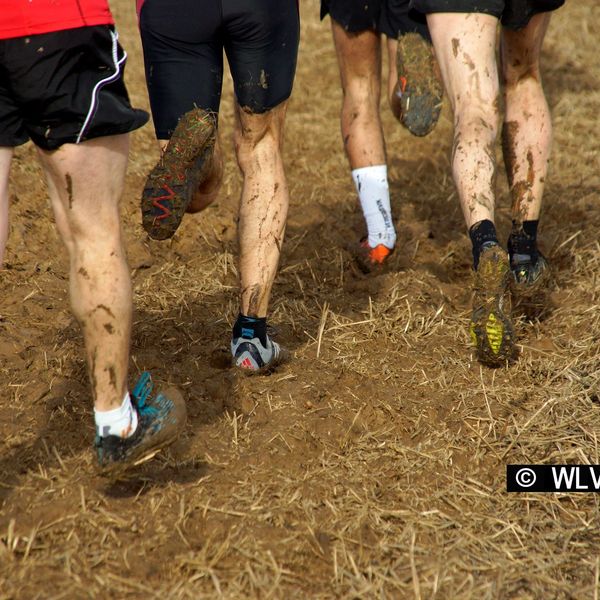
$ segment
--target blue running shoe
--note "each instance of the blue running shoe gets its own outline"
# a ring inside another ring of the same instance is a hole
[[[104,472],[115,471],[137,465],[150,459],[161,449],[175,441],[185,425],[187,414],[184,398],[177,389],[171,388],[153,395],[153,384],[149,372],[143,372],[131,395],[132,404],[138,415],[138,424],[134,433],[127,438],[111,435],[104,437],[96,434],[95,445],[99,466]]]
[[[248,374],[253,374],[264,373],[270,371],[287,359],[287,352],[280,345],[273,341],[267,336],[267,347],[263,346],[262,342],[257,337],[250,339],[241,337],[232,339],[231,344],[231,349],[234,366],[242,370]]]

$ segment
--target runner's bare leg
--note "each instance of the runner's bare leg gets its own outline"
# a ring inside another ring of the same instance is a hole
[[[509,266],[507,253],[498,245],[494,225],[496,162],[495,154],[499,125],[499,86],[496,55],[496,36],[498,20],[490,15],[474,13],[437,13],[426,16],[446,90],[454,112],[454,139],[452,162],[454,179],[473,246],[473,265],[476,270],[473,289],[473,307],[469,330],[478,358],[483,364],[493,367],[505,365],[516,357],[515,338],[508,295]]]
[[[67,143],[54,152],[39,151],[47,177],[51,201],[58,229],[67,247],[70,258],[70,294],[73,313],[81,324],[84,338],[95,407],[100,412],[120,407],[126,392],[132,312],[131,280],[121,233],[119,208],[128,158],[129,136],[126,134],[95,139],[76,145]]]
[[[453,173],[467,227],[483,220],[494,220],[495,195],[494,190],[496,170],[495,149],[499,123],[499,87],[495,49],[498,20],[490,15],[470,13],[435,13],[427,15],[427,20],[445,86],[454,114],[454,141],[452,159]]]
[[[506,111],[503,130],[503,153],[513,200],[512,219],[517,223],[539,219],[552,141],[552,127],[550,111],[542,87],[539,61],[542,44],[550,19],[550,13],[542,13],[533,17],[525,28],[515,31],[503,29],[501,39],[501,51]]]
[[[374,31],[369,30],[358,33],[349,33],[339,24],[332,19],[332,30],[340,72],[343,95],[343,102],[341,116],[341,127],[345,150],[352,169],[386,164],[384,139],[380,117],[381,71],[381,48],[380,35]]]
[[[10,167],[13,152],[13,148],[9,147],[0,147],[0,270],[3,266],[4,256],[7,242],[9,225],[9,204],[8,187]]]
[[[388,64],[388,100],[391,108],[393,104],[393,98],[396,85],[398,81],[397,59],[398,47],[398,39],[387,38]]]
[[[264,114],[254,114],[236,105],[236,120],[235,143],[237,159],[244,178],[240,205],[238,234],[240,252],[241,314],[252,317],[266,317],[270,295],[277,269],[284,235],[289,201],[289,195],[282,158],[283,131],[287,101]]]

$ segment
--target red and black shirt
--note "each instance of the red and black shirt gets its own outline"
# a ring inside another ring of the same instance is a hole
[[[7,39],[87,26],[105,25],[114,23],[107,0],[0,0],[0,39]]]

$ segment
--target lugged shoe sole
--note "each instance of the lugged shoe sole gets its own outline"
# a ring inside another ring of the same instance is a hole
[[[501,366],[513,360],[516,356],[515,333],[511,318],[510,297],[507,292],[510,274],[507,254],[498,246],[494,246],[483,251],[475,277],[475,290],[470,328],[470,335],[477,352],[478,359],[485,365],[494,367]]]
[[[206,177],[210,168],[216,137],[216,121],[212,115],[201,109],[194,109],[182,116],[161,159],[147,177],[141,200],[142,225],[150,237],[157,240],[164,240],[173,236],[180,225],[194,192]]]
[[[398,43],[397,61],[398,83],[394,91],[392,103],[392,109],[396,117],[413,135],[420,137],[425,136],[432,131],[439,119],[442,106],[443,94],[443,87],[441,82],[431,44],[417,33],[407,33],[400,37]]]

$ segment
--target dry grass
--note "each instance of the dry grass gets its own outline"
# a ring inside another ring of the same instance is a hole
[[[48,218],[43,182],[30,147],[19,149],[13,171],[12,226],[7,269],[0,282],[0,598],[424,598],[598,598],[600,569],[598,500],[594,495],[505,494],[506,462],[599,463],[600,405],[598,343],[600,339],[598,215],[600,127],[597,115],[600,75],[596,59],[600,12],[595,0],[571,2],[553,19],[543,71],[557,126],[541,239],[556,271],[551,313],[542,322],[519,321],[521,359],[510,369],[487,370],[474,362],[467,344],[470,273],[469,250],[449,172],[450,125],[447,111],[433,136],[415,140],[399,129],[385,108],[393,192],[401,243],[393,271],[380,277],[364,278],[353,270],[344,244],[358,238],[356,201],[339,139],[337,73],[327,25],[317,22],[317,1],[303,3],[303,39],[297,83],[288,121],[287,158],[292,204],[281,272],[274,290],[273,317],[281,340],[294,351],[294,361],[269,377],[240,379],[226,368],[229,328],[237,310],[235,219],[239,182],[230,151],[222,200],[203,214],[187,219],[173,243],[148,243],[141,234],[136,197],[156,154],[149,127],[135,135],[124,206],[125,229],[134,277],[136,314],[131,370],[152,369],[158,379],[179,384],[188,396],[190,426],[176,448],[121,482],[111,483],[95,476],[90,448],[92,425],[80,334],[67,309],[65,257]],[[116,0],[113,5],[130,58],[129,81],[135,103],[147,106],[132,5]],[[499,186],[501,230],[506,231],[509,216],[505,183]],[[231,136],[231,99],[229,90],[223,104],[222,136]]]

